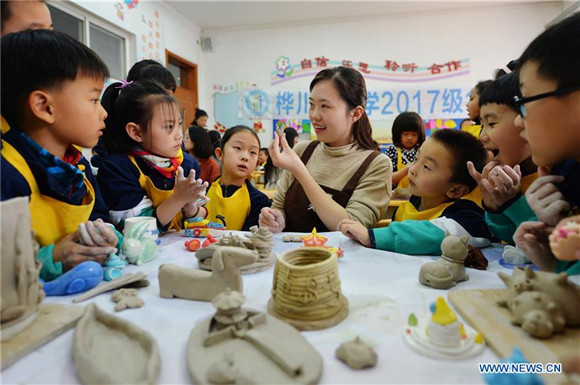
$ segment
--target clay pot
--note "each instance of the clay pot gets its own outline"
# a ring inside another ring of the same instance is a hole
[[[348,302],[341,292],[340,281],[338,273],[338,259],[336,254],[324,248],[310,247],[302,247],[285,252],[278,257],[274,274],[272,296],[268,304],[268,313],[294,326],[299,330],[315,330],[327,328],[341,322],[348,314]]]

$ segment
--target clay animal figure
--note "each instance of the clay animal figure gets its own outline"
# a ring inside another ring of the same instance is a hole
[[[125,234],[122,250],[123,255],[126,257],[128,262],[132,264],[140,265],[153,259],[156,257],[157,249],[157,243],[149,237],[143,236],[149,231],[148,226],[149,226],[148,222],[144,221],[131,227]]]
[[[468,252],[468,236],[460,237],[449,235],[443,239],[441,244],[442,254],[441,259],[427,263],[421,266],[419,276],[419,280],[421,284],[439,289],[447,289],[453,287],[459,282],[470,279],[465,270],[464,262]]]
[[[115,311],[119,311],[124,310],[130,308],[139,308],[145,305],[144,301],[138,297],[137,289],[122,289],[115,291],[112,295],[112,300],[117,303],[114,309]]]
[[[533,271],[529,266],[524,269],[518,268],[514,269],[513,275],[509,276],[501,272],[497,273],[507,286],[507,297],[497,302],[501,306],[507,307],[512,312],[514,324],[520,324],[531,335],[538,338],[549,338],[554,333],[563,332],[564,328],[562,323],[570,327],[580,326],[580,288],[569,281],[566,273],[559,274],[537,271]]]
[[[210,301],[227,288],[241,292],[244,285],[238,268],[256,262],[258,255],[258,251],[235,247],[223,246],[216,249],[212,256],[212,272],[194,269],[188,269],[178,265],[166,264],[160,266],[158,276],[160,288],[160,296],[164,298],[170,298],[174,297],[193,300]]]

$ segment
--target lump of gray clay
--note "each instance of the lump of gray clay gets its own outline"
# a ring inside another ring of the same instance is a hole
[[[377,355],[373,348],[362,342],[358,336],[355,340],[342,343],[336,351],[336,357],[338,358],[349,366],[354,369],[361,369],[375,366],[377,362]]]

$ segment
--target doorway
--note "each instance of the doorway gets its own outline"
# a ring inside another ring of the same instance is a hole
[[[166,50],[166,59],[167,67],[174,76],[176,80],[177,86],[175,96],[178,101],[181,117],[183,121],[183,129],[185,131],[189,127],[195,116],[195,110],[198,105],[198,78],[197,65],[186,60]]]

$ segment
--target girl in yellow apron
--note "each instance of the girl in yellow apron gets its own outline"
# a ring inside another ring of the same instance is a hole
[[[425,132],[424,123],[421,117],[415,112],[404,112],[399,114],[393,123],[392,132],[393,145],[387,149],[387,154],[391,159],[393,166],[393,173],[392,182],[393,188],[408,188],[409,186],[407,175],[408,170],[406,166],[414,161],[416,156],[417,151],[425,139]]]
[[[124,81],[110,85],[103,95],[102,102],[108,114],[102,145],[110,155],[106,156],[99,170],[98,180],[113,223],[122,228],[125,219],[136,216],[154,216],[157,220],[158,228],[162,231],[181,228],[184,218],[197,217],[200,205],[206,201],[204,193],[208,185],[196,177],[192,158],[185,158],[181,149],[183,135],[182,124],[176,100],[161,84],[147,80],[138,80],[133,82]]]
[[[472,120],[475,124],[464,127],[461,127],[461,130],[466,132],[470,134],[479,139],[482,129],[480,115],[479,97],[483,92],[487,86],[489,86],[492,82],[491,80],[487,80],[478,82],[475,87],[471,90],[470,94],[469,99],[466,105],[468,115],[470,120]]]
[[[263,207],[270,207],[270,202],[267,196],[252,186],[248,179],[257,166],[259,161],[258,156],[260,148],[260,141],[255,132],[246,126],[236,126],[227,130],[222,139],[221,148],[216,148],[216,156],[222,163],[222,172],[220,177],[212,183],[207,194],[209,201],[206,205],[207,217],[211,221],[221,223],[229,230],[249,230],[250,226],[258,225],[259,213]]]

